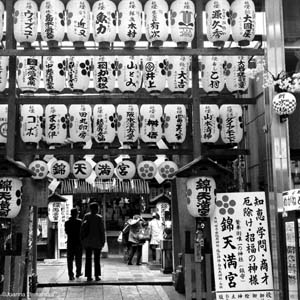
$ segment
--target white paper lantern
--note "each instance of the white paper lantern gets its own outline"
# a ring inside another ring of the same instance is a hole
[[[21,209],[22,199],[22,182],[19,178],[13,177],[1,177],[0,180],[0,218],[15,218],[19,213]]]
[[[47,144],[64,144],[67,137],[67,126],[66,121],[67,111],[67,107],[64,105],[59,105],[61,104],[57,105],[47,105],[45,109],[45,140]]]
[[[29,164],[28,168],[36,174],[31,176],[33,177],[31,178],[41,180],[47,177],[48,171],[48,166],[46,162],[42,160],[35,160]]]
[[[33,105],[29,104],[31,105],[21,105],[20,109],[21,121],[20,135],[23,142],[28,143],[39,143],[39,142],[42,138],[43,130],[42,126],[43,118],[43,109],[42,105]]]
[[[248,46],[255,36],[256,26],[256,19],[255,6],[253,0],[235,0],[231,5],[231,10],[232,16],[231,20],[232,36],[233,40],[241,46]]]
[[[176,104],[169,104],[164,107],[165,122],[164,123],[164,135],[167,142],[173,144],[182,143],[185,141],[186,135],[187,117],[186,108],[184,105]]]
[[[164,161],[163,163],[159,165],[158,170],[159,175],[165,180],[170,180],[174,178],[174,174],[178,169],[178,168],[177,164],[172,161]]]
[[[61,209],[62,211],[62,202],[52,201],[48,203],[48,217],[50,222],[57,222],[61,220],[62,214]]]
[[[213,213],[216,199],[216,184],[214,178],[207,176],[201,176],[197,177],[192,177],[188,178],[186,185],[187,191],[187,208],[189,213],[194,217],[209,217]]]
[[[57,179],[65,179],[69,176],[70,172],[70,167],[69,163],[63,160],[58,160],[53,163],[52,164],[50,168],[50,172],[53,177]]]
[[[115,106],[111,104],[98,104],[94,106],[93,111],[93,129],[94,127],[93,134],[94,138],[97,143],[111,143],[114,141],[116,134],[115,118],[116,112]]]
[[[80,179],[84,179],[88,178],[91,174],[93,169],[92,168],[91,164],[88,161],[84,160],[80,160],[75,162],[74,163],[72,167],[72,172],[75,177],[75,178]]]
[[[292,114],[295,111],[297,103],[296,100],[295,96],[291,93],[287,92],[283,92],[278,94],[273,98],[273,108],[275,112],[279,115],[284,116]]]
[[[95,172],[97,176],[100,180],[107,180],[112,178],[114,174],[114,167],[113,163],[107,160],[103,160],[105,161],[99,161],[95,166]]]
[[[220,109],[221,129],[221,138],[224,143],[229,144],[233,144],[238,143],[242,140],[243,136],[243,114],[242,109],[240,105],[221,105]]]
[[[5,144],[7,141],[7,135],[8,117],[8,105],[6,104],[1,104],[0,107],[0,144]]]
[[[134,163],[132,161],[128,160],[124,160],[117,164],[117,165],[115,169],[116,174],[119,179],[122,180],[128,180],[133,178],[136,172],[136,167]]]
[[[171,37],[173,41],[177,43],[178,46],[185,46],[193,40],[195,33],[195,6],[192,0],[176,0],[171,3],[170,10],[171,27],[170,25],[171,33]]]
[[[138,174],[141,179],[145,180],[149,180],[153,179],[157,172],[157,168],[154,162],[152,161],[143,161],[138,165],[137,170]]]
[[[0,92],[3,92],[6,88],[8,80],[8,73],[9,57],[7,56],[0,56]]]
[[[218,105],[210,104],[212,105],[200,105],[200,122],[201,142],[204,143],[215,143],[218,141],[220,134],[219,113],[219,109]]]
[[[1,1],[0,3],[0,40],[2,40],[4,31],[4,16],[5,8],[3,3]]]

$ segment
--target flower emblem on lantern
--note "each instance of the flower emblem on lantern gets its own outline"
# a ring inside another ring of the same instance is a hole
[[[48,167],[46,162],[42,160],[36,160],[32,162],[31,162],[29,166],[27,167],[35,173],[35,175],[32,175],[32,178],[35,179],[41,179],[39,180],[46,178],[46,177],[48,173]]]
[[[105,161],[99,161],[95,166],[95,172],[98,178],[102,180],[107,180],[112,178],[114,173],[114,167],[113,163],[107,160]]]
[[[91,69],[90,61],[88,60],[84,61],[86,62],[80,63],[79,67],[80,65],[81,70],[81,74],[85,76],[86,74],[89,78],[90,77],[90,73]]]
[[[236,201],[234,200],[230,200],[228,196],[226,195],[224,195],[221,200],[216,201],[216,205],[219,209],[219,213],[222,215],[227,215],[227,214],[231,215],[234,214],[234,208],[236,205]]]
[[[162,178],[166,180],[175,178],[174,177],[174,173],[178,170],[178,166],[172,161],[166,161],[159,165],[158,170],[159,173]]]
[[[157,170],[157,168],[154,162],[150,161],[143,161],[138,165],[137,172],[138,170],[138,174],[141,179],[148,180],[153,179],[156,174]]]

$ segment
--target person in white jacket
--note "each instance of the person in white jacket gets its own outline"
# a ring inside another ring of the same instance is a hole
[[[155,213],[152,214],[152,219],[149,223],[150,233],[151,238],[150,241],[150,248],[152,252],[152,260],[155,261],[156,261],[156,248],[159,247],[161,241],[163,237],[163,226],[160,220],[159,214]]]

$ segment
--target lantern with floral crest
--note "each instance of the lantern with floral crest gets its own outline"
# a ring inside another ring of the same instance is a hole
[[[9,57],[7,56],[0,56],[0,92],[3,92],[6,88],[8,80],[8,75]]]
[[[136,167],[134,163],[132,161],[128,160],[122,160],[122,161],[118,163],[115,169],[116,174],[119,179],[122,180],[128,180],[133,178],[136,172]]]
[[[107,180],[112,178],[114,174],[114,167],[113,163],[107,160],[102,160],[104,161],[100,161],[95,165],[94,169],[97,176],[100,180]]]
[[[175,173],[178,169],[178,167],[176,163],[172,161],[167,161],[169,160],[165,161],[159,165],[158,170],[159,175],[165,180],[170,180],[174,178],[175,174]]]
[[[205,104],[201,105],[200,106],[200,122],[201,142],[204,143],[216,143],[218,140],[220,135],[219,114],[219,109],[218,105],[212,104],[203,105]]]
[[[65,179],[69,176],[71,169],[69,163],[63,160],[57,160],[53,162],[50,167],[50,172],[53,177],[57,179]]]
[[[34,179],[41,180],[47,177],[48,173],[48,166],[46,162],[42,160],[35,160],[31,162],[28,167],[30,170],[34,172],[34,175],[32,175],[33,180]]]
[[[7,134],[8,116],[8,105],[6,104],[1,104],[0,107],[0,140],[0,144],[5,144],[7,141]]]
[[[276,114],[280,115],[280,122],[285,121],[287,117],[295,111],[297,103],[295,96],[292,93],[288,92],[281,92],[276,95],[273,99],[273,109],[276,113]]]
[[[84,179],[88,178],[91,174],[93,169],[92,168],[91,164],[88,161],[84,160],[80,160],[75,162],[74,163],[72,167],[72,172],[75,177],[75,178],[80,179]]]
[[[150,180],[154,178],[157,172],[157,168],[154,162],[152,161],[150,161],[146,160],[148,161],[143,161],[138,164],[137,171],[140,178],[144,180]]]

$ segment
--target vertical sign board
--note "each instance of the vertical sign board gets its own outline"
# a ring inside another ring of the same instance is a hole
[[[69,219],[70,215],[70,212],[73,206],[73,196],[71,195],[64,195],[64,199],[65,198],[68,200],[66,202],[62,203],[61,204],[61,212],[60,216],[61,216],[58,222],[58,249],[62,250],[67,248],[67,236],[65,232],[65,226],[64,228],[65,222]]]
[[[216,292],[216,300],[246,299],[267,300],[274,299],[273,290],[273,284],[271,258],[265,196],[264,192],[248,192],[246,193],[227,193],[217,194],[216,208],[211,219],[213,247],[214,268]]]

